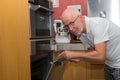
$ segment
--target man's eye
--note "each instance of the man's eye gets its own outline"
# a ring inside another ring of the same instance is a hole
[[[75,22],[71,22],[70,25],[73,25],[74,23]]]
[[[68,27],[68,25],[64,25],[64,27]]]

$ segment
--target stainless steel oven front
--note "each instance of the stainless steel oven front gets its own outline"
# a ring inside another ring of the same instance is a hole
[[[53,39],[49,38],[51,39],[34,39],[30,40],[31,50],[31,60],[30,58],[31,62],[31,80],[46,80],[47,75],[51,66],[51,64],[49,64],[53,61],[53,57],[54,51],[52,47],[53,45]]]
[[[53,39],[51,38],[47,39],[34,39],[30,40],[30,42],[31,48],[30,46],[31,50],[30,48],[31,52],[30,50],[31,55],[41,55],[41,53],[53,50],[54,48],[54,46]]]
[[[30,22],[30,38],[41,38],[48,37],[52,37],[53,33],[53,25],[52,22],[53,24],[52,19],[53,14],[52,16],[53,11],[52,11],[51,7],[49,8],[46,7],[38,4],[36,4],[32,2],[29,3],[29,8]]]

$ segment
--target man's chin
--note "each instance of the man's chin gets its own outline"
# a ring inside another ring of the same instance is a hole
[[[82,35],[80,34],[75,35],[78,37],[79,37]]]
[[[77,34],[73,34],[76,36],[77,36]]]
[[[71,33],[74,34],[76,36],[80,36],[80,34],[75,33]]]
[[[73,34],[76,36],[80,36],[80,34]]]

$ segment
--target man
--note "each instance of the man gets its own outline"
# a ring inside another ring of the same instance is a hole
[[[68,8],[62,13],[61,17],[61,21],[62,20],[66,28],[67,27],[71,33],[79,37],[83,44],[86,49],[87,47],[87,50],[81,51],[68,51],[66,50],[61,53],[58,57],[63,57],[67,60],[77,62],[81,60],[92,62],[105,62],[105,76],[106,80],[120,80],[120,27],[119,27],[110,21],[103,18],[95,17],[93,17],[89,18],[85,16],[81,16],[77,10],[73,8]]]

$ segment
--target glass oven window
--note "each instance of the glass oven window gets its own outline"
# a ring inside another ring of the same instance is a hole
[[[39,39],[37,40],[31,40],[31,55],[40,55],[46,53],[44,52],[48,52],[52,50],[51,45],[53,44],[52,41],[53,43],[52,39],[45,39],[43,40]]]
[[[35,18],[36,24],[36,36],[50,36],[50,27],[49,18],[50,16],[43,14],[45,13],[40,13],[40,11],[38,15],[37,13]]]
[[[51,12],[40,9],[39,11],[39,9],[36,11],[32,11],[34,10],[30,9],[30,32],[31,38],[35,38],[46,37],[52,37],[52,31],[53,33],[52,29],[53,25],[52,27],[52,13]]]

